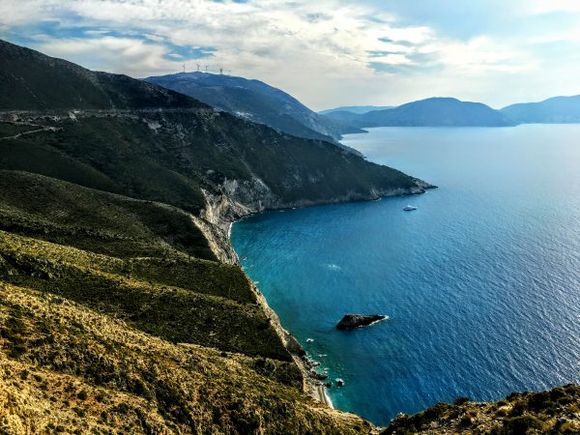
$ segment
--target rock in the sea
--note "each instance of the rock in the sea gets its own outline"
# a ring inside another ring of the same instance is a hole
[[[388,318],[388,316],[375,314],[377,315],[348,314],[346,314],[340,321],[336,326],[338,330],[348,330],[357,328],[367,326],[379,321],[384,320]]]
[[[335,382],[337,386],[337,387],[341,387],[344,386],[345,383],[343,379],[341,378],[337,378],[336,377]]]
[[[324,373],[317,372],[315,371],[311,371],[311,375],[315,378],[313,379],[322,380],[322,381],[328,379],[328,374]]]

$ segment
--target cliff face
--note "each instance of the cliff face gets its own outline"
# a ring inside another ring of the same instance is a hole
[[[418,194],[424,193],[426,189],[434,187],[419,180],[415,180],[416,185],[409,187],[404,187],[376,189],[369,189],[367,193],[348,192],[339,196],[315,200],[300,199],[295,201],[285,201],[273,193],[263,181],[258,178],[248,181],[228,180],[215,189],[222,193],[214,194],[204,191],[206,204],[201,213],[201,219],[195,218],[198,227],[202,228],[208,239],[212,241],[212,248],[222,261],[237,264],[237,258],[229,240],[229,232],[233,223],[241,218],[269,210],[296,208],[317,205],[355,201],[374,200],[384,197]]]

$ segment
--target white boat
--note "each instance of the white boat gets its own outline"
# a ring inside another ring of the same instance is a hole
[[[405,211],[413,211],[417,210],[417,207],[409,205],[408,205],[402,209]]]

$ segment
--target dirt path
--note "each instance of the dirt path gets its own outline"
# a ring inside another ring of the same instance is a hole
[[[0,140],[4,140],[17,139],[24,136],[35,134],[43,132],[54,132],[59,130],[58,128],[52,127],[45,127],[37,129],[28,131],[16,134],[16,135],[4,137],[0,138]]]

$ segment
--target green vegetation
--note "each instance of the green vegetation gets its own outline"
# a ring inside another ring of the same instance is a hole
[[[513,435],[542,433],[563,434],[580,434],[580,386],[568,385],[545,392],[514,393],[499,402],[483,403],[476,403],[460,398],[453,405],[441,403],[413,416],[404,415],[397,418],[382,434],[433,433],[482,433],[496,435]]]
[[[0,368],[0,430],[7,432],[154,432],[276,432],[329,433],[370,432],[372,426],[357,417],[333,411],[313,401],[303,393],[303,375],[289,355],[240,267],[218,263],[188,213],[170,206],[99,191],[34,174],[2,170],[0,178]]]
[[[215,256],[210,249],[204,236],[193,222],[190,215],[177,208],[158,203],[143,201],[86,188],[73,184],[30,173],[0,170],[0,229],[94,252],[119,257],[158,257],[178,253],[215,261]]]
[[[49,57],[38,52],[11,44],[0,39],[0,110],[47,110],[62,109],[122,109],[152,107],[179,107],[184,108],[207,107],[203,104],[178,93],[170,91],[121,75],[90,71],[79,66],[63,60]]]
[[[262,309],[257,305],[247,280],[241,273],[222,273],[227,266],[194,260],[188,260],[177,257],[181,261],[167,259],[155,261],[157,269],[145,273],[148,282],[139,274],[153,262],[149,260],[132,259],[128,262],[82,251],[73,248],[16,236],[0,232],[0,254],[9,273],[1,276],[5,281],[65,297],[100,311],[124,319],[135,327],[173,342],[189,342],[252,355],[261,355],[289,361],[290,357]],[[182,282],[186,287],[182,288],[171,286],[176,282]],[[193,277],[193,286],[189,286],[187,276]],[[197,266],[188,271],[187,262]],[[158,272],[161,266],[165,267],[164,275]],[[179,268],[173,269],[173,265],[181,263]],[[231,299],[220,295],[231,294]],[[238,303],[241,298],[246,303]]]
[[[243,199],[255,192],[246,192],[257,179],[261,180],[271,193],[270,206],[282,206],[304,201],[319,202],[341,199],[366,199],[396,189],[421,191],[416,180],[392,169],[370,163],[329,143],[282,136],[269,128],[239,120],[229,115],[206,112],[194,114],[186,113],[141,113],[139,117],[119,116],[82,118],[77,121],[63,120],[56,123],[62,130],[0,142],[0,168],[34,172],[86,186],[147,200],[163,202],[193,212],[199,212],[205,205],[202,189],[209,192],[222,192],[221,186],[228,180],[237,180],[238,194]],[[155,133],[150,129],[151,124],[155,126]]]

